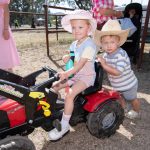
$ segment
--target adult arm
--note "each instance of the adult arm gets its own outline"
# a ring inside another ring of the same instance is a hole
[[[9,9],[8,4],[4,4],[4,8],[3,6],[4,12],[4,23],[3,32],[3,36],[5,40],[8,40],[10,36],[9,31]]]
[[[110,8],[100,8],[99,11],[100,14],[104,16],[109,16],[107,17],[113,16],[118,18],[123,17],[123,12],[121,11],[114,10]]]

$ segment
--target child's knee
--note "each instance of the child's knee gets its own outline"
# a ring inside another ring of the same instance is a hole
[[[76,96],[71,93],[67,93],[69,94],[66,94],[65,100],[68,101],[73,101],[75,97]]]
[[[133,104],[140,104],[140,103],[139,99],[134,99],[130,102]]]

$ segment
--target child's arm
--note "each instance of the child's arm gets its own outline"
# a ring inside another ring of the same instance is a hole
[[[104,58],[100,57],[98,57],[98,60],[101,64],[105,71],[112,75],[117,76],[118,76],[122,73],[116,69],[108,64],[106,62]]]
[[[66,79],[70,76],[76,73],[80,70],[81,70],[88,60],[87,58],[81,58],[79,62],[77,63],[76,64],[74,67],[67,71],[59,73],[60,79],[62,80]]]
[[[8,4],[5,4],[4,7],[4,25],[3,32],[3,36],[5,40],[8,40],[10,36],[9,31],[9,11]]]

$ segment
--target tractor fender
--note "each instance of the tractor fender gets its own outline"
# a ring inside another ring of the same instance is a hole
[[[85,98],[87,101],[83,107],[86,111],[90,112],[94,112],[99,105],[111,99],[112,100],[119,100],[120,96],[120,93],[115,91],[111,91],[101,90],[102,91],[98,91],[95,93],[85,96]]]
[[[9,99],[6,99],[5,102],[4,100],[2,104],[1,102],[0,109],[1,110],[7,113],[8,118],[9,120],[10,126],[11,128],[22,124],[26,121],[25,107],[17,102],[13,100]],[[1,119],[3,119],[2,117]]]

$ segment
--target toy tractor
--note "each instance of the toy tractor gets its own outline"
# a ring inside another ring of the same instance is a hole
[[[0,69],[0,93],[1,97],[0,104],[0,143],[0,149],[3,150],[4,148],[8,150],[34,150],[35,148],[33,143],[25,136],[33,132],[36,127],[42,127],[45,131],[49,131],[55,127],[59,130],[61,130],[59,121],[61,118],[64,107],[64,102],[57,100],[58,96],[51,88],[52,84],[59,79],[56,71],[48,67],[43,67],[43,68],[28,75],[24,77],[5,71]],[[94,86],[88,88],[80,94],[76,96],[75,100],[74,109],[70,122],[71,125],[75,125],[80,122],[87,122],[87,127],[92,135],[98,138],[104,138],[113,135],[122,123],[124,119],[124,112],[122,107],[118,102],[120,97],[119,93],[114,91],[106,91],[102,89],[103,69],[99,63],[95,62],[96,78]],[[50,78],[40,83],[36,84],[36,77],[44,72],[48,72]]]

